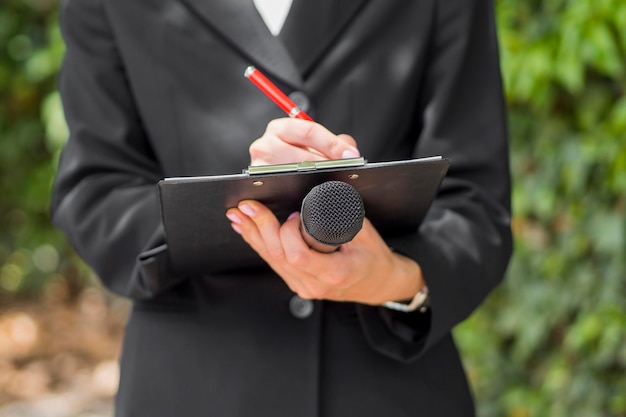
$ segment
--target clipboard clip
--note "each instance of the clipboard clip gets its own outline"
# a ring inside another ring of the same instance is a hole
[[[366,160],[362,157],[357,158],[352,158],[331,160],[311,161],[306,161],[294,163],[250,166],[242,172],[251,176],[263,174],[269,174],[293,172],[299,172],[314,171],[328,169],[358,167],[366,165]]]

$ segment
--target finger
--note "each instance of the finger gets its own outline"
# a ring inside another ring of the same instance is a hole
[[[241,225],[243,221],[243,215],[239,210],[238,208],[231,208],[226,211],[226,216],[231,222],[231,226],[235,232],[239,234],[240,235],[242,234]]]
[[[355,139],[350,135],[346,134],[338,134],[337,137],[341,140],[343,141],[350,146],[357,148],[357,144]]]
[[[265,206],[257,201],[249,200],[245,200],[238,203],[238,208],[243,217],[242,222],[239,226],[244,238],[257,253],[269,263],[281,262],[285,259],[279,234],[280,228],[280,224],[278,220],[271,211]]]
[[[300,218],[298,213],[293,213],[281,227],[280,235],[285,253],[285,259],[283,271],[283,278],[290,287],[296,289],[298,294],[303,298],[314,299],[326,298],[333,287],[318,278],[330,266],[333,264],[330,254],[323,254],[315,251],[310,248],[303,239],[300,229]]]
[[[391,252],[391,250],[373,225],[366,216],[363,220],[362,228],[352,240],[350,245],[344,245],[346,249],[352,249],[359,248],[370,251],[386,251]]]
[[[326,159],[324,156],[307,148],[299,147],[284,141],[276,136],[265,135],[252,143],[249,148],[249,152],[252,166],[284,163],[288,163],[296,161],[309,161]]]
[[[304,148],[312,148],[328,159],[335,159],[361,156],[355,145],[345,140],[345,137],[340,138],[318,123],[298,119],[282,118],[270,121],[265,132],[270,135],[274,135],[284,141],[292,145]]]
[[[301,228],[301,222],[299,214],[297,212],[292,214],[282,226],[280,232],[280,237],[284,247],[287,262],[294,267],[308,273],[307,268],[310,262],[311,257],[316,254],[311,254],[311,250],[302,237]]]
[[[240,206],[249,214],[244,214],[238,207],[229,209],[226,214],[227,218],[231,221],[231,225],[236,232],[241,235],[244,239],[268,264],[279,276],[281,276],[289,288],[295,293],[302,295],[309,294],[305,286],[303,286],[298,274],[291,271],[288,264],[282,261],[276,261],[270,257],[269,252],[264,241],[259,228],[256,223],[251,219],[257,215],[249,210],[258,208],[254,205],[243,201]]]
[[[299,216],[292,215],[281,228],[280,234],[285,253],[286,261],[289,266],[290,270],[297,270],[302,290],[309,298],[325,298],[339,300],[345,288],[351,285],[347,280],[351,274],[350,262],[346,261],[344,254],[339,252],[325,253],[318,252],[310,248],[302,237]]]
[[[227,218],[231,221],[231,226],[235,232],[239,234],[244,240],[247,243],[257,252],[265,252],[263,240],[255,223],[237,207],[228,210],[226,214]]]

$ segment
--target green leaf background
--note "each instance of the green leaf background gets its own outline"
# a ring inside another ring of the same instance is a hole
[[[509,113],[512,164],[515,253],[505,281],[468,320],[454,329],[472,385],[481,417],[626,417],[626,2],[622,0],[496,0],[502,65]],[[68,134],[55,84],[64,49],[57,23],[58,0],[3,0],[0,6],[0,305],[9,305],[19,299],[41,297],[54,284],[74,291],[97,282],[90,271],[76,256],[59,232],[50,226],[48,208],[57,156]]]

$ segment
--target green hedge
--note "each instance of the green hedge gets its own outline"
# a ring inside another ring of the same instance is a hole
[[[619,0],[497,0],[497,8],[504,78],[510,114],[511,148],[514,189],[513,198],[516,250],[506,280],[473,316],[455,330],[475,392],[481,417],[511,416],[626,417],[626,53],[626,2]],[[6,303],[20,296],[41,296],[52,282],[76,290],[94,279],[48,221],[49,190],[59,150],[67,134],[55,84],[63,47],[56,22],[57,0],[3,0],[0,13],[0,302]]]
[[[50,226],[48,213],[49,191],[59,149],[67,135],[56,87],[57,74],[64,50],[56,21],[57,0],[3,0],[0,9],[0,225],[0,302],[6,302],[15,296],[39,295],[47,283],[54,282],[75,287],[85,281],[86,272],[58,232]]]
[[[626,3],[622,0],[500,0],[497,6],[503,69],[509,107],[514,188],[513,196],[515,252],[506,281],[471,318],[456,330],[480,405],[481,417],[526,416],[573,417],[626,416],[626,21]]]

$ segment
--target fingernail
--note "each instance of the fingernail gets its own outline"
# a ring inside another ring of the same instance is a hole
[[[299,214],[299,212],[297,211],[292,213],[288,216],[287,220],[290,220],[297,217]]]
[[[238,208],[245,214],[250,217],[254,216],[256,212],[255,211],[250,205],[246,204],[241,204]]]
[[[232,222],[236,224],[241,224],[242,222],[242,221],[241,217],[234,213],[227,213],[226,215],[228,219]]]
[[[360,157],[360,155],[359,151],[355,148],[352,148],[352,147],[343,151],[342,156],[342,158],[346,159],[347,158],[355,158]]]
[[[231,226],[234,231],[238,234],[241,235],[242,233],[240,228],[238,224],[232,223],[231,222]]]

